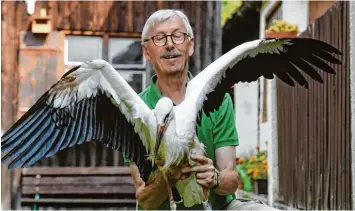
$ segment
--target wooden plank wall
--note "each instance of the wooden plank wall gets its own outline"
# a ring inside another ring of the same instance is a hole
[[[64,31],[68,34],[78,34],[112,36],[121,37],[139,37],[146,19],[156,10],[166,8],[182,9],[188,15],[195,34],[195,51],[194,56],[191,60],[191,72],[196,73],[209,64],[219,56],[221,52],[221,39],[220,14],[220,2],[165,1],[145,1],[143,2],[132,1],[36,1],[35,14],[38,15],[41,8],[46,8],[48,15],[52,17],[54,31]],[[21,32],[30,30],[31,16],[27,15],[25,3],[21,1],[14,2],[6,1],[2,3],[2,101],[2,130],[6,130],[17,120],[19,89],[19,82],[20,78],[19,73],[19,40]],[[36,164],[43,166],[112,166],[123,165],[121,156],[96,143],[93,143],[60,152],[51,159],[44,159]],[[37,80],[36,83],[39,84],[46,81]]]
[[[318,17],[322,16],[330,7],[332,7],[335,2],[336,1],[330,0],[328,1],[309,1],[309,23],[311,23],[318,19]]]
[[[337,75],[331,75],[320,72],[325,81],[323,85],[312,80],[308,90],[300,87],[290,88],[279,80],[277,82],[278,116],[279,162],[279,200],[283,203],[299,209],[352,209],[351,186],[352,186],[351,175],[350,103],[349,37],[349,24],[348,20],[349,10],[349,2],[343,1],[337,3],[321,17],[309,26],[308,30],[300,36],[309,37],[322,40],[338,48],[344,53],[340,58],[343,64],[342,66],[331,66],[336,69]],[[310,81],[310,77],[306,79]]]

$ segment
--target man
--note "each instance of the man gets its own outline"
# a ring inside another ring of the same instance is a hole
[[[203,142],[206,147],[206,156],[195,156],[191,158],[199,164],[194,167],[187,166],[178,170],[172,175],[170,179],[175,180],[185,178],[192,172],[196,172],[197,180],[199,184],[211,189],[211,193],[209,199],[213,209],[267,209],[268,207],[258,202],[252,201],[245,202],[240,200],[236,200],[235,193],[238,187],[240,180],[235,168],[236,152],[236,147],[238,144],[238,139],[235,125],[233,105],[230,97],[227,93],[220,108],[209,117],[203,116],[201,126],[197,125],[198,139]],[[181,11],[175,10],[159,10],[150,16],[146,22],[142,34],[142,47],[145,58],[153,64],[156,75],[152,77],[150,85],[140,95],[141,97],[150,108],[154,108],[158,100],[163,96],[169,97],[176,105],[180,103],[184,100],[186,85],[192,76],[188,71],[188,58],[193,55],[194,49],[194,39],[193,32],[188,19]],[[151,180],[146,184],[141,178],[137,167],[134,162],[130,162],[131,173],[136,187],[136,196],[140,209],[170,209],[166,183],[161,173],[155,173]],[[177,203],[177,209],[188,209],[181,203]],[[203,209],[202,205],[195,205],[192,209]],[[215,178],[219,176],[219,181]],[[130,160],[125,159],[127,163]]]

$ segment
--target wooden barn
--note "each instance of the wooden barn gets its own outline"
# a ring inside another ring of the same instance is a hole
[[[84,61],[95,59],[104,59],[112,64],[138,93],[145,88],[152,74],[152,69],[150,64],[144,60],[140,46],[140,36],[146,19],[156,10],[166,8],[182,9],[189,16],[195,35],[195,53],[190,62],[190,70],[195,74],[221,55],[221,47],[222,33],[220,16],[221,2],[183,1],[146,1],[142,2],[134,1],[38,1],[31,5],[31,1],[3,1],[1,5],[2,19],[2,67],[1,130],[5,131],[34,104],[41,95],[70,68]],[[74,147],[60,152],[48,159],[42,159],[31,168],[25,169],[7,170],[7,166],[2,165],[1,189],[2,209],[102,209],[135,209],[135,197],[134,188],[128,167],[124,165],[122,158],[119,153],[93,142]]]

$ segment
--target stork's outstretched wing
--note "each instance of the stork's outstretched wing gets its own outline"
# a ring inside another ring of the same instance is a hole
[[[8,168],[29,167],[43,157],[49,157],[59,151],[77,144],[81,144],[87,141],[97,140],[109,147],[122,152],[137,164],[144,178],[151,167],[144,155],[150,150],[150,134],[146,124],[145,115],[151,111],[140,98],[120,75],[106,62],[102,60],[94,60],[74,68],[69,71],[56,83],[2,136],[1,146],[2,158],[2,164],[11,161]]]
[[[331,54],[341,54],[341,52],[327,43],[317,40],[306,38],[283,38],[281,39],[264,39],[248,42],[238,46],[222,56],[201,72],[189,82],[187,89],[187,96],[191,99],[196,99],[196,105],[198,109],[203,108],[207,115],[212,111],[220,106],[224,96],[233,84],[240,82],[249,82],[256,81],[259,77],[263,76],[268,79],[273,79],[275,75],[284,82],[291,86],[295,86],[293,79],[302,86],[308,89],[308,83],[304,76],[299,72],[302,71],[318,82],[322,83],[323,79],[313,66],[317,67],[328,73],[335,74],[335,70],[326,63],[342,64],[339,60]]]

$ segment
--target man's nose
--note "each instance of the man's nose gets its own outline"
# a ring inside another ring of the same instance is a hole
[[[167,37],[166,47],[170,49],[174,47],[174,42],[173,44],[172,37],[170,36]]]

